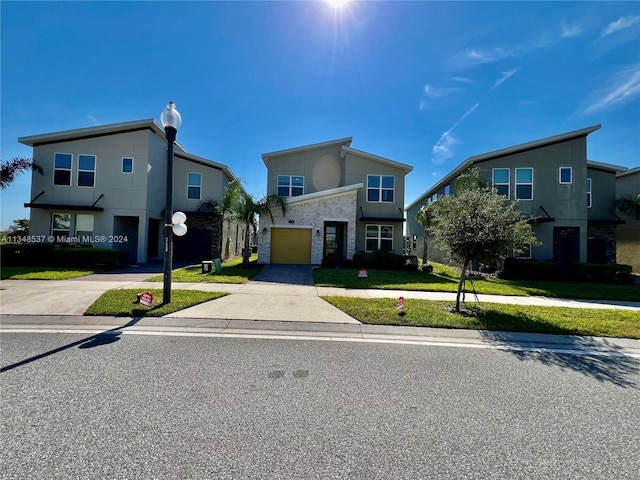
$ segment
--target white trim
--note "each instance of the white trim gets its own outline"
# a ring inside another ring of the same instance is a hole
[[[587,208],[591,208],[592,207],[593,201],[592,186],[593,182],[591,177],[587,177]]]
[[[276,228],[280,228],[299,229],[309,229],[313,230],[314,226],[310,225],[305,225],[285,224],[273,224],[272,226],[271,224],[271,229]],[[266,227],[267,225],[263,226]]]
[[[298,197],[304,195],[305,189],[305,175],[281,174],[276,174],[276,193],[280,196],[287,198],[291,198]],[[302,178],[302,186],[297,185],[293,185],[293,177],[298,177]],[[288,185],[280,185],[280,177],[289,177]],[[298,195],[293,195],[293,188],[302,188],[302,194]],[[288,195],[280,195],[279,190],[281,188],[288,188]]]
[[[284,156],[302,152],[312,150],[329,147],[335,145],[350,145],[352,141],[352,137],[344,137],[346,138],[339,139],[292,148],[265,153],[261,155],[263,161],[275,157]]]
[[[134,165],[135,161],[134,157],[127,157],[123,156],[121,162],[121,173],[129,175],[132,175],[134,171]],[[123,166],[124,168],[124,160],[126,159],[130,159],[131,161],[131,172],[125,172]]]
[[[491,179],[492,184],[492,188],[495,188],[496,185],[501,186],[502,186],[506,185],[508,189],[508,193],[505,197],[510,200],[511,196],[511,192],[510,183],[511,178],[510,175],[510,171],[511,169],[507,167],[495,167],[497,168],[492,168]],[[507,170],[508,174],[508,179],[507,183],[495,183],[494,180],[494,172],[497,170]]]
[[[514,200],[530,201],[534,200],[533,199],[534,177],[534,167],[521,167],[515,168],[514,177]],[[518,182],[517,177],[518,170],[531,170],[531,182]],[[531,198],[519,198],[518,196],[517,187],[520,186],[526,186],[531,185]]]
[[[189,200],[194,200],[196,201],[201,200],[202,196],[203,182],[203,174],[200,172],[187,172],[187,184],[186,199]],[[200,176],[200,180],[199,185],[190,185],[189,182],[189,176],[193,174],[194,175],[198,175]],[[190,186],[192,188],[199,188],[199,194],[198,198],[193,198],[189,197],[189,190]]]
[[[363,182],[357,184],[334,188],[334,189],[320,191],[307,194],[295,197],[285,197],[285,202],[288,204],[299,203],[307,201],[312,201],[331,196],[335,196],[350,192],[350,191],[362,189],[364,186]]]
[[[365,225],[364,238],[364,242],[365,252],[381,251],[381,243],[383,239],[382,235],[381,235],[383,227],[387,227],[391,228],[391,238],[384,238],[384,240],[391,240],[391,248],[388,252],[393,253],[394,233],[394,225],[381,224],[367,223]],[[368,227],[377,227],[378,231],[378,234],[375,238],[377,241],[377,250],[367,250],[367,240],[374,239],[374,237],[367,237],[367,231]]]
[[[562,166],[560,166],[558,170],[559,174],[559,184],[563,184],[565,185],[569,184],[572,184],[573,176],[572,167]],[[562,180],[562,170],[564,169],[569,169],[570,179],[568,182]]]
[[[395,203],[395,197],[396,199],[395,190],[395,175],[373,174],[367,174],[367,184],[366,199],[365,197],[367,203],[378,203],[391,204]],[[393,188],[384,188],[382,184],[383,184],[383,177],[389,177],[393,178]],[[380,187],[369,187],[369,177],[378,177],[380,181]],[[379,196],[379,200],[369,200],[369,196],[368,193],[369,189],[374,190],[378,189]],[[383,190],[391,190],[393,195],[392,201],[383,201]]]
[[[80,188],[95,188],[96,183],[97,165],[97,155],[93,154],[77,154],[78,158],[78,166],[77,171],[76,186]],[[92,170],[80,169],[80,156],[90,157],[94,157],[94,169]],[[93,185],[79,185],[80,172],[89,172],[93,173]]]
[[[71,187],[73,184],[73,154],[65,152],[54,152],[53,172],[52,179],[52,185],[59,187]],[[65,155],[70,155],[71,159],[70,169],[62,168],[56,168],[55,164],[56,154]],[[55,184],[55,174],[56,170],[65,171],[69,170],[70,174],[69,179],[69,184]]]

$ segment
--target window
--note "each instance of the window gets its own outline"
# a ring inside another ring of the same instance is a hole
[[[437,201],[438,197],[438,194],[436,193],[434,193],[433,198],[433,202]]]
[[[91,245],[94,228],[94,216],[89,214],[76,214],[76,235],[79,244],[84,245]]]
[[[450,195],[450,185],[446,185],[444,189],[444,193],[445,197]]]
[[[393,226],[385,225],[366,225],[366,240],[365,251],[380,251],[389,252],[393,250]]]
[[[515,198],[522,200],[533,200],[533,168],[516,168],[515,171],[516,188],[515,193]]]
[[[77,185],[85,187],[94,187],[95,183],[96,155],[78,155],[78,176]]]
[[[304,194],[304,176],[280,175],[276,178],[278,183],[277,188],[278,195],[285,197],[292,197],[299,196]]]
[[[394,191],[395,177],[393,176],[377,175],[367,175],[367,202],[394,202]]]
[[[131,174],[133,173],[133,167],[134,159],[130,157],[123,157],[122,160],[122,166],[121,171],[122,173]]]
[[[51,233],[54,238],[52,243],[56,244],[67,243],[70,235],[71,218],[71,214],[65,213],[52,213],[52,228]]]
[[[188,173],[188,185],[187,198],[189,199],[200,200],[201,196],[202,174],[198,173]]]
[[[591,178],[587,178],[587,207],[591,209],[592,203],[592,182]]]
[[[71,186],[72,154],[62,153],[55,153],[54,158],[54,171],[53,184],[56,185]]]
[[[562,184],[571,184],[572,182],[572,168],[570,167],[560,167],[559,170],[559,183]]]
[[[509,190],[510,184],[510,169],[506,168],[496,168],[492,170],[492,187],[497,190],[498,194],[505,196],[507,199],[510,198],[510,194]]]

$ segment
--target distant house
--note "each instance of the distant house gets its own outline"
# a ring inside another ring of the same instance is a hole
[[[346,259],[351,259],[356,251],[386,251],[401,254],[404,248],[403,232],[405,176],[412,170],[412,166],[351,148],[352,137],[263,154],[262,158],[268,170],[267,195],[278,194],[287,198],[288,213],[274,212],[274,223],[267,217],[261,217],[258,238],[258,263],[339,264]]]
[[[538,240],[542,242],[541,246],[530,247],[521,257],[542,260],[552,260],[561,265],[577,262],[616,262],[616,229],[625,222],[615,214],[616,176],[629,170],[625,167],[587,160],[587,136],[599,129],[600,125],[589,127],[470,157],[409,205],[407,209],[407,234],[412,240],[415,235],[416,253],[422,252],[423,230],[415,218],[420,207],[455,192],[456,178],[470,167],[478,167],[481,177],[509,200],[518,200],[518,205],[529,221]],[[437,261],[447,261],[442,252],[432,249],[430,259]]]
[[[142,262],[163,256],[163,225],[166,190],[167,145],[163,128],[151,119],[21,137],[18,141],[33,148],[33,160],[43,167],[44,175],[32,175],[31,199],[25,206],[30,208],[30,234],[46,236],[54,243],[117,249],[121,251],[121,261]],[[188,233],[183,237],[175,237],[174,258],[210,259],[224,256],[225,250],[232,255],[237,254],[242,242],[238,238],[240,227],[222,221],[219,217],[197,211],[201,202],[208,199],[218,200],[227,184],[236,178],[228,166],[189,153],[177,142],[174,151],[173,210],[187,213]]]
[[[620,212],[619,216],[627,222],[618,226],[616,230],[617,257],[617,263],[632,265],[635,272],[640,272],[640,220],[631,217]],[[627,195],[637,198],[640,193],[640,165],[626,172],[620,173],[616,175],[616,198],[620,198]]]

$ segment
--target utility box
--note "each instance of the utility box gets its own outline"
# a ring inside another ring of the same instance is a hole
[[[214,260],[216,271],[218,273],[222,272],[221,260],[222,259],[218,258]]]
[[[203,274],[212,272],[212,266],[213,262],[211,261],[202,261],[202,272]]]

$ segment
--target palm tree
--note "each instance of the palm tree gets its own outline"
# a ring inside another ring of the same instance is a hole
[[[632,195],[626,195],[616,200],[616,206],[619,211],[637,220],[640,220],[640,193],[635,199]]]
[[[0,188],[5,189],[14,181],[16,176],[25,170],[31,169],[43,175],[43,169],[37,164],[30,159],[21,157],[17,157],[5,162],[1,162],[0,169]]]
[[[242,193],[239,197],[239,201],[235,204],[233,213],[235,217],[245,225],[245,234],[243,254],[243,266],[249,265],[250,251],[250,230],[257,235],[258,223],[258,216],[269,215],[272,222],[274,221],[272,209],[277,208],[281,209],[283,216],[286,212],[286,205],[285,198],[278,195],[270,195],[257,202],[251,194]]]
[[[430,205],[423,205],[419,210],[416,215],[416,219],[419,224],[423,227],[424,238],[423,243],[423,249],[422,262],[425,267],[427,264],[427,250],[428,252],[427,240],[428,234],[432,225],[433,219],[433,210]]]

